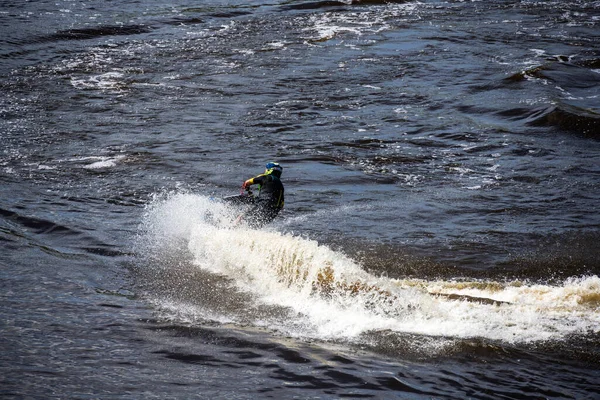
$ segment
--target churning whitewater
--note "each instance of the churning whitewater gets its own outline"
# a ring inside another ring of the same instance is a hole
[[[206,308],[206,304],[180,303],[175,305],[168,296],[154,300],[166,312],[186,320],[250,324],[300,338],[361,343],[375,331],[401,335],[408,334],[457,339],[480,338],[512,344],[564,339],[571,334],[583,334],[600,331],[600,316],[597,312],[600,284],[599,276],[587,276],[567,279],[558,285],[513,281],[393,279],[368,273],[368,265],[361,265],[345,255],[313,240],[290,233],[280,233],[275,228],[256,230],[234,224],[236,211],[203,195],[186,193],[170,195],[153,203],[148,209],[144,224],[145,251],[148,255],[188,253],[191,257],[187,265],[172,262],[168,268],[197,268],[226,280],[227,284],[220,287],[202,286],[205,291],[219,291],[220,302],[228,302],[232,293],[240,292],[250,295],[248,303],[238,303],[243,309],[234,310],[228,315]],[[279,313],[260,313],[252,317],[257,306],[277,308]],[[149,261],[148,268],[165,267]],[[236,315],[244,315],[243,320],[237,320]],[[169,271],[177,278],[176,271]]]

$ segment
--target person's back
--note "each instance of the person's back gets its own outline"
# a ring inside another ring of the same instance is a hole
[[[246,214],[245,218],[250,225],[254,227],[259,227],[273,220],[284,206],[284,187],[281,181],[282,167],[277,163],[267,163],[265,173],[259,175],[244,182],[243,187],[247,188],[254,184],[259,185],[259,192],[256,201],[255,206]]]
[[[258,200],[270,202],[272,206],[279,208],[283,208],[284,202],[284,187],[280,179],[276,176],[272,174],[264,175],[258,196]]]

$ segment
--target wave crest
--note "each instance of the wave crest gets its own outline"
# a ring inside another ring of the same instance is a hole
[[[204,310],[205,316],[221,312],[229,313],[212,320],[236,321],[243,314],[243,322],[283,332],[287,335],[324,340],[359,341],[370,340],[375,332],[390,332],[397,335],[462,339],[474,338],[511,343],[526,343],[561,339],[570,335],[600,332],[600,278],[596,276],[570,278],[556,285],[518,281],[468,280],[448,280],[394,279],[371,274],[352,258],[310,239],[269,229],[257,230],[233,226],[231,210],[202,196],[188,194],[175,196],[153,206],[147,216],[158,243],[167,244],[175,237],[181,245],[176,251],[191,254],[189,267],[204,272],[198,279],[207,279],[197,290],[209,292],[222,303],[227,303],[234,293],[245,293],[252,300],[235,302],[236,310],[218,309],[207,310],[202,295],[194,306],[190,306],[191,298],[183,307],[188,314],[195,308]],[[278,309],[277,313],[264,312],[265,308]],[[221,279],[206,278],[206,272]],[[213,281],[221,283],[212,288]],[[214,221],[214,215],[222,217]]]

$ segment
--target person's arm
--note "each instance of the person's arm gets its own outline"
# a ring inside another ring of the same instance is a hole
[[[265,175],[263,174],[262,174],[255,177],[249,179],[244,182],[243,187],[244,189],[252,185],[257,184],[262,185],[264,182]]]

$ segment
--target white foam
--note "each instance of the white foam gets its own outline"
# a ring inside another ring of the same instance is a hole
[[[110,168],[116,166],[118,162],[126,156],[120,155],[121,156],[109,157],[92,157],[80,158],[80,160],[91,160],[89,159],[99,160],[83,166],[83,168],[88,169],[101,169]]]
[[[568,279],[562,285],[531,284],[520,282],[395,280],[370,274],[354,260],[313,240],[270,230],[254,230],[242,227],[235,227],[226,207],[205,197],[189,194],[179,194],[157,202],[150,208],[146,220],[146,227],[163,246],[173,238],[184,241],[198,268],[227,277],[238,290],[251,294],[256,303],[290,310],[290,319],[256,317],[254,324],[281,331],[291,336],[341,340],[361,340],[362,334],[374,331],[386,331],[443,337],[464,338],[480,337],[512,343],[559,339],[574,333],[600,332],[600,278],[593,276]],[[215,222],[207,223],[206,213],[220,216]],[[230,316],[221,315],[214,320],[229,320]],[[209,315],[210,311],[203,310],[201,315]]]
[[[266,48],[271,49],[280,49],[285,47],[285,43],[283,42],[271,42],[266,44]]]
[[[100,89],[119,90],[124,87],[123,74],[119,72],[113,72],[115,71],[106,73],[85,78],[78,78],[72,77],[71,82],[72,86],[78,89]]]

